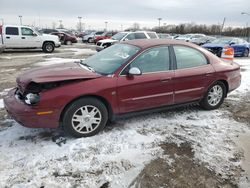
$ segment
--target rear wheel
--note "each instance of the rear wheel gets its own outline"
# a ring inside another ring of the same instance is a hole
[[[66,41],[66,45],[72,45],[72,42],[70,41]]]
[[[219,81],[218,81],[209,88],[205,96],[200,103],[200,106],[205,109],[207,110],[211,110],[219,108],[220,106],[223,102],[226,95],[226,88],[224,83]]]
[[[249,55],[249,50],[247,49],[246,48],[243,54],[243,57],[248,57]]]
[[[92,42],[92,38],[88,38],[87,42],[90,43]]]
[[[46,42],[43,44],[43,48],[42,48],[45,53],[52,53],[53,52],[55,47],[53,43],[51,42]]]
[[[92,136],[96,134],[104,128],[108,120],[108,112],[106,106],[99,100],[95,98],[89,97],[87,98],[83,98],[76,101],[71,104],[67,109],[63,116],[62,121],[63,128],[65,132],[75,137],[87,137]]]

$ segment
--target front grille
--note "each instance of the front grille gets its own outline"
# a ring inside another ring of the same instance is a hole
[[[212,47],[214,48],[210,47],[209,48],[205,48],[208,50],[219,57],[221,57],[222,49],[221,47]]]

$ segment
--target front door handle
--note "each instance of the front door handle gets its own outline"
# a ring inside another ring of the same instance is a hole
[[[21,37],[21,39],[25,39],[25,37]]]
[[[165,82],[169,82],[171,79],[171,77],[167,78],[160,79],[162,80],[160,81],[164,83]]]
[[[212,75],[212,73],[206,73],[205,76],[208,77]]]

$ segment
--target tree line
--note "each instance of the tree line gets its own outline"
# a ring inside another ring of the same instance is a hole
[[[248,37],[250,34],[250,27],[243,27],[245,28],[239,27],[226,27],[222,28],[222,25],[218,24],[209,25],[203,24],[188,23],[184,23],[177,25],[164,25],[159,27],[159,26],[152,28],[145,28],[147,27],[140,28],[140,26],[138,23],[134,23],[128,30],[141,30],[139,29],[146,30],[150,30],[154,31],[158,33],[171,33],[178,34],[197,33],[202,33],[208,35],[222,35],[226,36],[243,37]]]

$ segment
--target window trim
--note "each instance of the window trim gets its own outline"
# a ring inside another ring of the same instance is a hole
[[[161,71],[159,71],[155,72],[157,71],[152,72],[142,73],[142,75],[153,74],[158,73],[169,72],[174,70],[174,60],[172,56],[171,49],[170,51],[171,45],[157,45],[143,50],[140,52],[125,65],[120,72],[119,71],[118,77],[122,77],[127,76],[126,74],[122,74],[123,71],[129,66],[130,66],[131,63],[142,54],[145,52],[150,50],[154,48],[163,47],[167,47],[169,52],[169,70]]]
[[[192,69],[194,68],[206,66],[211,64],[208,57],[200,50],[186,45],[176,44],[172,45],[170,47],[172,55],[173,61],[173,70],[179,70]],[[179,46],[183,47],[190,48],[199,52],[204,56],[207,62],[207,64],[193,67],[182,68],[180,69],[177,68],[177,64],[176,55],[174,50],[174,46]]]

